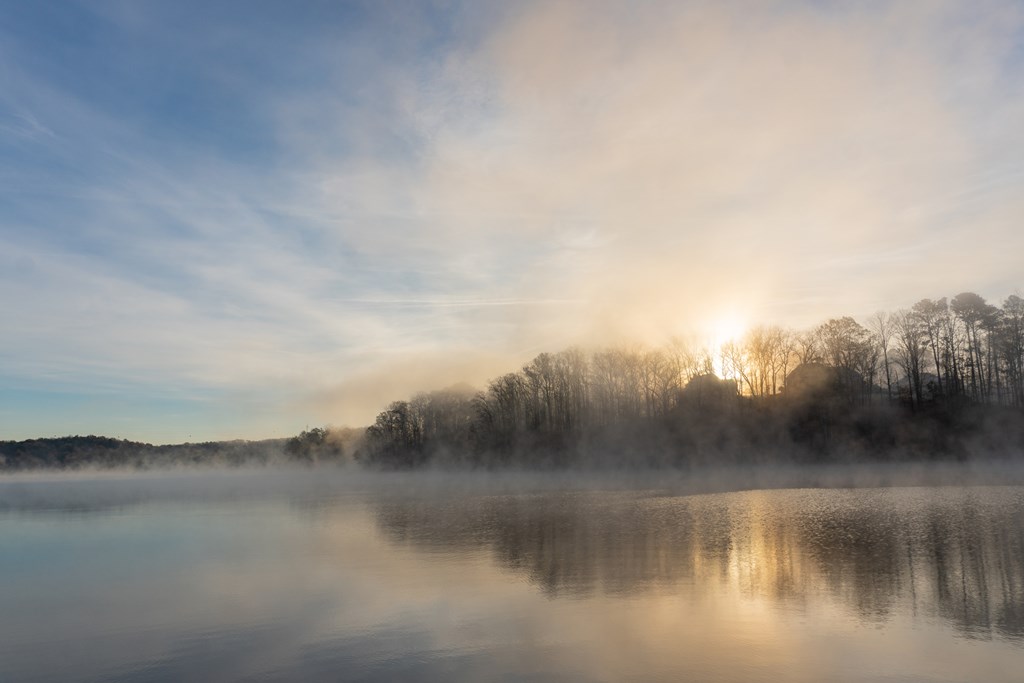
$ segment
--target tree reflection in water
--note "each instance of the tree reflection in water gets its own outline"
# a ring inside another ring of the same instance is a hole
[[[653,592],[728,591],[795,609],[829,598],[858,621],[883,623],[901,613],[916,618],[942,618],[967,638],[1024,638],[1024,490],[1014,487],[963,488],[815,489],[760,491],[680,497],[649,493],[587,492],[453,498],[419,497],[381,501],[375,508],[377,523],[390,541],[437,553],[488,547],[500,565],[534,584],[550,597],[623,596]]]

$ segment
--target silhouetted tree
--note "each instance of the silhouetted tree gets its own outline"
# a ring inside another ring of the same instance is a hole
[[[896,359],[903,369],[907,382],[908,399],[912,406],[919,406],[923,399],[922,383],[923,361],[926,351],[925,335],[922,329],[919,318],[910,311],[901,308],[893,314],[892,319],[896,335],[897,347]]]
[[[884,311],[878,311],[872,317],[869,323],[875,338],[876,347],[880,350],[883,360],[883,366],[886,382],[886,394],[888,399],[892,401],[892,380],[891,365],[889,355],[890,346],[894,330],[894,324],[891,315]]]
[[[364,449],[360,459],[376,465],[392,468],[411,467],[423,463],[423,429],[407,401],[396,401],[389,405],[388,409],[378,415],[373,425],[367,428]]]
[[[823,356],[828,365],[838,370],[837,379],[842,390],[850,402],[863,401],[869,396],[876,372],[878,351],[868,330],[849,317],[831,319],[817,328],[816,335],[820,341]]]
[[[998,309],[986,303],[982,297],[972,292],[963,292],[952,299],[950,307],[959,320],[963,323],[966,334],[968,356],[967,360],[970,380],[971,396],[976,401],[987,401],[990,394],[992,376],[990,362],[991,358],[985,347],[986,336],[995,326]]]
[[[923,334],[928,347],[932,352],[932,359],[935,367],[937,392],[939,396],[944,396],[942,364],[940,358],[943,345],[941,338],[944,320],[948,313],[947,299],[943,298],[936,301],[929,299],[924,299],[915,304],[911,310],[917,321]]]
[[[343,455],[343,448],[340,441],[330,439],[330,432],[323,428],[315,428],[310,430],[306,430],[288,440],[285,445],[285,452],[292,459],[300,462],[315,463],[321,460],[339,461]]]
[[[999,342],[1006,369],[1009,402],[1018,407],[1024,407],[1024,299],[1016,295],[1012,295],[1005,300],[1002,309],[1001,326],[999,332]]]

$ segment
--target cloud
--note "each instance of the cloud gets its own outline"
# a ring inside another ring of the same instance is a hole
[[[949,5],[909,12],[875,7],[871,14],[838,15],[807,5],[662,6],[624,23],[618,11],[596,12],[590,3],[547,3],[530,6],[487,40],[482,50],[455,63],[476,65],[466,87],[472,96],[492,103],[477,117],[438,132],[419,198],[469,233],[478,216],[497,216],[492,232],[515,231],[523,242],[546,240],[584,224],[605,246],[582,255],[570,249],[548,263],[536,263],[540,291],[567,285],[569,295],[594,301],[594,312],[622,313],[627,335],[674,308],[678,316],[699,318],[724,305],[744,305],[755,311],[789,289],[810,283],[821,288],[822,305],[813,310],[784,312],[789,319],[827,314],[824,304],[859,307],[863,302],[842,292],[855,288],[887,295],[894,301],[945,285],[931,264],[956,257],[947,249],[928,248],[912,265],[862,283],[856,268],[831,283],[817,281],[816,263],[847,253],[885,253],[930,242],[935,222],[920,211],[948,209],[948,197],[971,183],[981,169],[970,121],[958,108],[973,109],[970,102],[949,102],[954,83],[992,70],[1001,57],[998,40],[990,54],[976,46],[997,24],[984,22],[954,54],[968,53],[971,72],[960,72],[945,42],[956,35]],[[463,222],[458,207],[469,205],[471,219]],[[476,93],[481,82],[490,84],[486,98]],[[454,67],[456,89],[465,77]],[[514,220],[525,212],[537,214],[533,219]]]
[[[603,2],[348,7],[337,16],[253,14],[233,30],[213,15],[181,42],[145,38],[182,19],[109,6],[90,20],[110,35],[111,54],[88,54],[88,88],[60,68],[44,68],[34,45],[11,39],[0,54],[0,142],[17,153],[0,166],[6,206],[0,213],[3,301],[18,324],[0,343],[11,377],[72,379],[114,388],[129,383],[258,393],[304,424],[311,400],[347,407],[333,422],[365,422],[387,401],[415,391],[510,371],[536,351],[625,340],[658,342],[728,315],[800,326],[834,315],[861,315],[971,288],[996,299],[1019,287],[1022,154],[1021,8],[1014,2],[801,3]]]

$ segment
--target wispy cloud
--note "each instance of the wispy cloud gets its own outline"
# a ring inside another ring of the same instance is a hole
[[[445,381],[478,380],[519,363],[531,350],[623,339],[655,341],[705,324],[725,309],[794,326],[972,288],[993,297],[1019,287],[1019,271],[1024,98],[1021,7],[1015,2],[781,3],[537,2],[458,5],[356,3],[290,12],[251,8],[231,20],[198,3],[172,7],[70,3],[69,13],[102,40],[68,39],[50,56],[57,33],[53,16],[9,8],[0,55],[0,216],[0,302],[13,325],[0,340],[4,378],[46,387],[77,378],[80,385],[258,393],[300,427],[315,404],[323,421],[362,423],[389,397]],[[236,434],[251,427],[243,419],[222,429]]]
[[[41,123],[32,112],[17,112],[11,114],[0,122],[0,132],[13,136],[31,140],[46,138],[52,139],[56,137],[53,131]]]

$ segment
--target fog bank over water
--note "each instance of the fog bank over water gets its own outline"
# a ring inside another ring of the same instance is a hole
[[[0,475],[0,510],[101,509],[163,501],[273,500],[280,501],[366,495],[415,499],[446,498],[462,495],[508,495],[565,491],[594,492],[638,491],[670,495],[693,495],[737,491],[806,488],[848,488],[1024,485],[1024,464],[1012,461],[994,461],[975,463],[928,463],[723,467],[710,467],[691,470],[526,470],[468,471],[434,468],[409,472],[374,472],[354,466],[278,467],[152,471],[123,470],[43,471]]]

